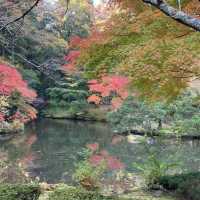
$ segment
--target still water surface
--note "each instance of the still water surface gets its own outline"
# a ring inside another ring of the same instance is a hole
[[[113,133],[107,124],[103,123],[77,121],[63,120],[41,119],[34,123],[30,124],[26,127],[25,133],[5,143],[0,144],[0,152],[7,152],[10,161],[19,162],[25,166],[28,173],[34,177],[39,177],[41,181],[45,181],[49,183],[65,182],[69,183],[73,180],[71,178],[75,168],[75,164],[81,160],[81,153],[83,149],[90,144],[99,144],[99,152],[105,152],[118,161],[125,166],[125,170],[129,172],[136,172],[133,166],[133,162],[141,162],[148,159],[149,154],[147,149],[149,148],[162,160],[170,162],[176,161],[182,170],[189,171],[200,171],[200,141],[194,141],[166,140],[157,141],[157,140],[147,139],[146,143],[141,142],[141,138],[130,138],[118,136]],[[112,165],[117,165],[116,162]]]

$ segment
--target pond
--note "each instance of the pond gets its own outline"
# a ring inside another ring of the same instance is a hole
[[[49,183],[55,183],[62,182],[71,183],[76,163],[78,163],[81,159],[81,154],[86,147],[92,148],[93,147],[98,146],[102,155],[109,155],[112,170],[117,170],[122,168],[129,172],[137,172],[133,165],[134,162],[142,162],[147,159],[149,153],[147,149],[151,149],[159,158],[169,162],[177,162],[181,170],[188,171],[200,171],[200,143],[198,140],[194,141],[181,141],[177,139],[166,140],[161,140],[148,138],[145,143],[136,137],[131,137],[119,136],[113,133],[107,124],[103,123],[65,120],[41,119],[27,126],[23,135],[19,135],[9,141],[0,144],[0,152],[6,152],[10,161],[17,162],[26,167],[26,171],[33,177],[39,177],[40,181],[45,181]]]

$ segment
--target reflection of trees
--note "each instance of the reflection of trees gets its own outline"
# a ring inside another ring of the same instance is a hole
[[[42,120],[38,125],[37,130],[39,139],[37,141],[33,146],[34,151],[40,151],[40,158],[35,162],[42,167],[34,170],[41,175],[41,180],[46,180],[48,177],[48,181],[52,182],[56,180],[66,179],[70,181],[73,172],[75,162],[76,164],[80,159],[80,155],[77,153],[83,150],[81,149],[87,146],[86,145],[91,143],[98,142],[102,148],[108,145],[111,140],[111,135],[107,126],[100,123],[86,122],[59,120]]]
[[[4,171],[2,167],[1,169],[2,170],[2,175],[4,182],[12,182],[10,183],[21,182],[19,183],[25,182],[29,180],[28,175],[25,171],[28,166],[32,160],[36,157],[34,151],[33,153],[31,147],[37,138],[36,134],[32,133],[31,133],[27,135],[26,134],[20,135],[17,136],[8,142],[3,144],[1,148],[0,149],[0,153],[6,155],[6,158],[4,163],[5,165]]]
[[[0,152],[4,154],[10,163],[20,163],[27,167],[33,176],[39,176],[42,181],[55,182],[64,180],[71,183],[71,176],[74,171],[74,165],[82,159],[81,151],[88,144],[98,143],[100,152],[105,154],[107,152],[121,161],[126,166],[126,170],[131,171],[136,171],[133,167],[133,162],[137,162],[142,163],[149,156],[149,152],[146,150],[146,146],[141,143],[135,144],[128,143],[126,139],[113,135],[107,126],[101,123],[60,120],[41,120],[36,124],[27,128],[24,135],[20,135],[12,140],[1,145]],[[198,170],[200,163],[198,159],[200,154],[199,141],[182,141],[173,139],[173,140],[164,140],[159,141],[155,140],[153,145],[145,143],[153,152],[157,153],[159,159],[172,162],[180,162],[182,170]]]

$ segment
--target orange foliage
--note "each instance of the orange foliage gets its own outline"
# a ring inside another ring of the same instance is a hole
[[[96,103],[94,104],[99,105],[101,101],[101,98],[99,96],[92,94],[94,95],[89,96],[87,100],[89,104],[90,103]]]
[[[117,108],[122,104],[123,100],[127,98],[128,96],[127,85],[128,87],[129,81],[126,77],[122,76],[114,75],[110,75],[112,76],[106,76],[102,77],[99,81],[95,80],[91,80],[88,82],[90,91],[98,94],[98,96],[93,94],[93,95],[88,98],[88,102],[94,102],[97,104],[99,104],[101,100],[101,98],[106,97],[112,95],[112,93],[115,94],[116,97],[112,99],[112,104],[114,108]]]

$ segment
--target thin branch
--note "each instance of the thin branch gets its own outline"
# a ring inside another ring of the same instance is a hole
[[[67,0],[67,5],[64,15],[66,15],[69,9],[69,4],[70,0]]]
[[[5,46],[5,43],[4,43],[0,41],[0,46],[6,51],[11,54],[13,54],[19,58],[23,61],[28,64],[32,67],[40,72],[50,79],[54,81],[56,84],[60,85],[61,83],[49,74],[46,73],[42,68],[42,66],[46,63],[44,63],[40,65],[36,64],[30,60],[29,60],[22,55],[18,53],[14,52]]]
[[[5,28],[11,24],[21,20],[22,19],[24,19],[26,15],[28,15],[38,4],[41,0],[36,0],[34,4],[26,11],[20,16],[13,20],[4,25],[0,30],[4,30]]]

